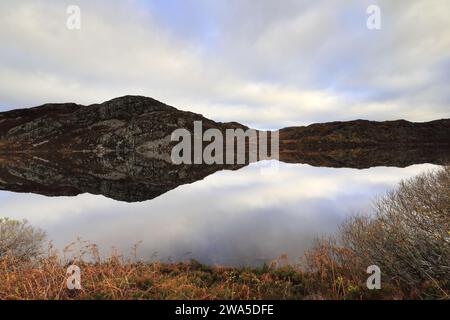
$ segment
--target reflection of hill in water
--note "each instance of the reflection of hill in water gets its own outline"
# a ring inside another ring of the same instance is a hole
[[[245,165],[175,165],[168,161],[160,159],[168,157],[148,158],[136,153],[131,153],[120,155],[111,153],[101,156],[91,153],[38,153],[34,154],[26,153],[0,154],[0,189],[17,192],[28,192],[50,196],[73,196],[83,193],[100,194],[113,199],[121,201],[134,202],[152,199],[180,185],[192,183],[200,180],[220,170],[237,170]],[[412,147],[404,148],[388,148],[372,147],[370,148],[338,149],[298,150],[280,148],[280,155],[281,161],[291,163],[303,163],[315,166],[332,167],[367,168],[375,166],[386,166],[405,167],[410,165],[423,163],[444,164],[450,155],[450,150],[439,148]]]
[[[113,199],[130,202],[141,201],[152,199],[180,185],[191,183],[200,180],[217,171],[223,169],[223,167],[211,165],[177,165],[161,160],[144,158],[135,154],[129,154],[125,157],[108,156],[98,157],[94,154],[78,153],[59,158],[49,157],[45,154],[34,155],[22,154],[0,159],[0,189],[18,192],[29,192],[51,196],[72,196],[83,193],[100,194]],[[230,166],[229,169],[237,169],[239,166]]]
[[[280,149],[280,161],[288,163],[303,163],[318,167],[347,168],[354,168],[361,169],[380,166],[401,167],[405,167],[416,164],[421,164],[426,163],[442,165],[446,164],[450,159],[450,147],[446,146],[441,146],[411,145],[407,146],[397,145],[381,145],[379,146],[372,146],[348,148],[325,147],[327,146],[296,149]]]

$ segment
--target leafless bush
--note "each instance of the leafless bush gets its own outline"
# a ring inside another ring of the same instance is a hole
[[[6,255],[13,257],[18,261],[30,260],[38,257],[42,252],[43,247],[46,235],[43,231],[37,228],[30,226],[26,220],[21,221],[13,220],[6,218],[0,218],[0,258]]]
[[[404,285],[413,286],[427,281],[449,284],[450,278],[450,166],[442,169],[431,171],[402,182],[397,188],[374,202],[374,216],[356,216],[347,221],[341,228],[342,243],[351,250],[368,265],[376,264],[380,267],[383,273],[393,279],[400,280]]]

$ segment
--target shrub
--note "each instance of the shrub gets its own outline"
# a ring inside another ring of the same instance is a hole
[[[35,259],[41,255],[44,243],[46,237],[45,232],[28,224],[27,220],[20,221],[4,218],[0,218],[0,258],[6,255],[10,256],[17,261],[21,261]]]
[[[421,174],[411,179],[401,182],[399,186],[374,202],[374,216],[355,216],[348,220],[341,228],[340,237],[344,246],[352,250],[367,266],[374,264],[380,267],[384,276],[400,281],[401,285],[408,288],[412,288],[429,280],[436,285],[448,286],[450,271],[450,167]]]

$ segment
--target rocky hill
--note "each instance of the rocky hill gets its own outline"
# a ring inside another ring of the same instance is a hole
[[[152,155],[156,155],[167,152],[170,144],[170,135],[176,128],[185,128],[192,132],[194,121],[202,121],[204,130],[211,128],[247,128],[237,123],[217,123],[198,114],[182,111],[151,98],[136,96],[125,96],[102,103],[86,106],[71,103],[57,104],[48,104],[28,109],[21,109],[0,113],[0,151],[19,152],[42,152],[46,151],[59,152],[90,152],[103,153],[113,151],[138,151]]]

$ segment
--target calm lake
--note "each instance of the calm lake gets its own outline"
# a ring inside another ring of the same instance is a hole
[[[345,218],[354,213],[370,214],[371,201],[393,187],[402,179],[408,178],[439,166],[428,164],[413,165],[405,168],[381,167],[362,169],[313,167],[309,165],[278,163],[278,168],[265,170],[275,162],[266,161],[252,164],[235,171],[219,171],[191,184],[182,185],[151,200],[129,203],[113,200],[100,195],[83,194],[72,197],[48,197],[34,194],[0,191],[0,216],[18,219],[26,219],[33,225],[45,230],[57,249],[61,250],[68,244],[80,237],[98,245],[102,255],[108,255],[114,247],[126,257],[133,257],[133,245],[139,242],[137,257],[147,260],[155,259],[175,261],[193,258],[208,264],[243,265],[261,265],[287,252],[290,262],[295,262],[311,244],[312,240],[316,237],[333,233]]]

